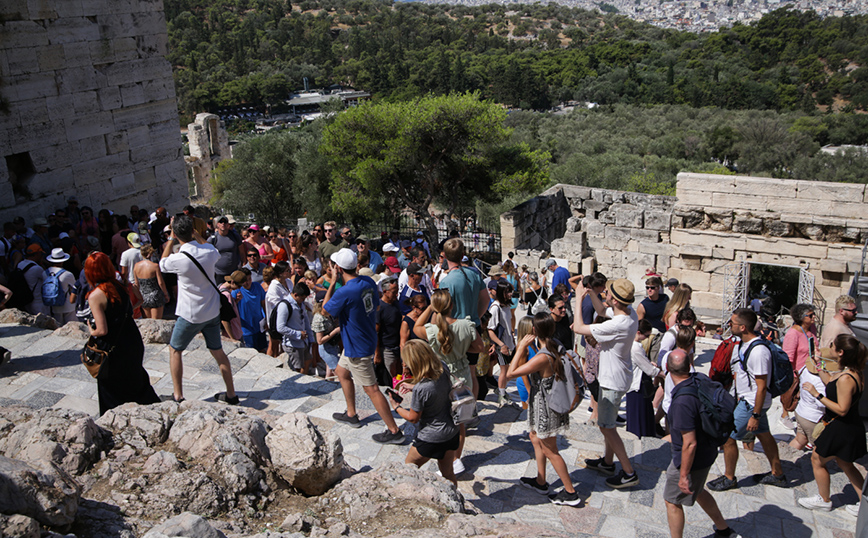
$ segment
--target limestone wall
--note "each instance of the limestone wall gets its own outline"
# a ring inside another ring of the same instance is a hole
[[[66,196],[76,193],[81,204],[125,210],[132,202],[152,209],[160,204],[176,208],[186,204],[187,185],[177,119],[177,107],[171,68],[166,59],[167,29],[161,0],[24,2],[14,0],[0,3],[0,96],[9,106],[0,112],[0,198],[0,221],[19,215],[32,218],[64,205]]]
[[[224,123],[216,114],[200,113],[196,117],[194,122],[189,124],[187,133],[190,155],[185,158],[187,171],[195,191],[190,193],[191,198],[202,203],[208,203],[214,194],[210,183],[211,173],[220,161],[231,158],[231,154],[228,136]]]
[[[831,306],[837,296],[848,291],[850,280],[860,264],[862,243],[868,238],[868,193],[864,185],[683,173],[678,176],[676,197],[649,195],[558,184],[541,195],[546,201],[531,200],[507,213],[501,219],[504,250],[517,252],[517,262],[540,268],[548,256],[568,259],[571,271],[586,273],[595,267],[610,277],[625,277],[633,280],[639,293],[648,267],[692,285],[694,291],[692,304],[712,322],[719,317],[723,299],[723,266],[736,261],[786,265],[808,269],[815,277],[815,287],[829,304],[825,315],[832,315]],[[565,231],[545,244],[529,248],[527,229],[541,236],[552,237],[539,228],[546,222],[563,222]],[[560,214],[540,216],[540,208]],[[556,205],[545,202],[562,198],[564,202]]]

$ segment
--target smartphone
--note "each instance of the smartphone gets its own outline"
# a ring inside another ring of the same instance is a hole
[[[385,388],[386,392],[397,402],[399,403],[399,404],[403,402],[403,397],[399,394],[394,389],[390,388]]]

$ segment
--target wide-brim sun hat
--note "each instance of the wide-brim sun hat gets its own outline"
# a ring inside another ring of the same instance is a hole
[[[606,287],[609,292],[615,300],[624,305],[631,305],[634,301],[635,285],[627,279],[622,278],[616,280],[607,282]]]
[[[62,248],[53,248],[51,253],[47,258],[46,256],[46,261],[50,263],[62,263],[70,259],[70,255],[64,252]]]

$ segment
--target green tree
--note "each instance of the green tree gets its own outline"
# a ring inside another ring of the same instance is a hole
[[[298,150],[298,143],[292,132],[280,132],[250,138],[237,146],[233,151],[234,155],[233,159],[220,162],[213,172],[211,183],[215,194],[212,203],[236,214],[254,213],[259,221],[274,224],[282,224],[289,218],[302,214],[300,204],[293,195],[292,188],[296,170],[296,163],[294,157]]]
[[[511,193],[536,191],[547,183],[550,154],[545,151],[532,151],[525,145],[508,145],[510,130],[505,127],[506,112],[494,103],[481,100],[478,93],[420,98],[410,102],[365,104],[338,115],[332,124],[326,127],[321,148],[328,157],[332,167],[332,191],[334,208],[355,220],[380,211],[385,213],[408,208],[425,219],[432,234],[436,232],[434,220],[428,209],[434,204],[450,213],[462,213],[474,207],[477,200],[494,202]]]

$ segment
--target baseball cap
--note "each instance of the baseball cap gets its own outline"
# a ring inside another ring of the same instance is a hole
[[[401,243],[401,248],[408,248],[412,246],[412,242],[408,240],[402,240]]]
[[[489,276],[497,276],[505,274],[500,265],[495,265],[493,266],[492,266],[488,273]]]
[[[398,252],[399,248],[395,245],[393,243],[389,242],[390,243],[386,243],[383,247],[383,251],[386,252]]]
[[[387,267],[392,273],[400,273],[401,269],[397,258],[393,256],[390,256],[385,259],[384,263]]]
[[[557,265],[557,261],[555,259],[551,258],[549,258],[546,263],[545,266],[547,268]]]
[[[665,284],[667,286],[675,286],[679,285],[679,281],[678,280],[674,278],[671,278],[667,280]]]
[[[488,282],[487,287],[489,289],[496,289],[498,285],[498,280],[493,279]]]
[[[353,251],[348,248],[343,248],[329,256],[330,260],[343,269],[348,270],[354,270],[358,265],[357,255]]]
[[[38,217],[34,219],[33,224],[35,226],[47,226],[48,224],[47,220],[42,217]]]
[[[362,276],[366,276],[372,279],[375,275],[374,271],[368,267],[363,267],[365,268],[360,269],[358,273],[358,274]]]
[[[635,288],[632,282],[626,279],[621,278],[614,281],[607,282],[606,287],[614,299],[623,304],[628,305],[632,304],[634,301],[634,296]]]
[[[142,246],[140,240],[140,238],[138,234],[133,232],[134,233],[128,233],[126,237],[127,241],[129,241],[133,248],[139,248]]]
[[[26,249],[26,254],[28,255],[33,254],[38,252],[43,253],[45,253],[44,252],[43,248],[39,245],[34,243],[34,244],[29,245]]]
[[[425,269],[415,262],[411,262],[407,268],[407,274],[425,274]]]
[[[239,286],[243,284],[247,279],[247,275],[242,271],[236,269],[231,275],[223,277],[226,282],[234,282]]]
[[[357,237],[355,242],[358,244],[358,243],[363,242],[368,242],[369,240],[369,238],[365,235],[361,235]]]
[[[259,231],[260,229],[260,227],[258,225],[254,224],[249,227],[249,230],[255,231]]]
[[[223,216],[219,216],[216,220],[216,222],[221,223],[229,223],[228,217],[225,215],[221,215]]]

